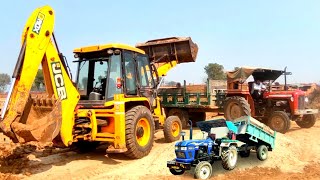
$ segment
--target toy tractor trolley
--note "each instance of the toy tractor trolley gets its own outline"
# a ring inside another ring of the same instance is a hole
[[[224,109],[225,118],[229,120],[233,120],[242,116],[250,115],[261,121],[265,122],[272,129],[278,132],[285,133],[290,129],[290,119],[296,122],[301,128],[311,128],[315,123],[315,115],[319,111],[316,109],[307,109],[307,98],[304,91],[298,90],[287,90],[286,79],[286,75],[291,74],[285,70],[276,70],[265,68],[243,67],[227,73],[227,91]],[[251,75],[255,81],[256,79],[268,84],[266,90],[258,100],[251,95],[252,82],[248,82],[248,86],[244,83]],[[285,89],[283,90],[276,89],[276,87],[271,84],[282,75],[285,75]]]
[[[194,177],[198,179],[208,179],[212,174],[212,168],[211,164],[221,159],[223,168],[227,170],[231,170],[235,168],[237,163],[238,153],[242,157],[249,157],[251,149],[257,151],[257,158],[262,161],[266,160],[268,156],[268,151],[272,151],[275,145],[275,138],[276,132],[272,130],[267,126],[260,122],[250,116],[244,116],[237,119],[233,122],[224,120],[224,119],[204,121],[197,122],[197,126],[208,136],[206,138],[197,140],[185,140],[175,143],[175,150],[176,158],[171,161],[167,161],[167,166],[172,174],[177,175],[182,175],[186,171],[194,168]],[[192,131],[190,136],[192,138]]]

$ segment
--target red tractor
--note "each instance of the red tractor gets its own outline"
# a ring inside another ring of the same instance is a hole
[[[263,122],[274,130],[285,134],[290,128],[290,120],[296,121],[297,125],[303,128],[309,128],[313,126],[316,120],[315,115],[319,111],[316,109],[306,109],[308,99],[306,96],[304,91],[298,90],[288,90],[286,83],[286,75],[291,74],[285,70],[275,70],[263,68],[242,67],[238,69],[227,73],[227,91],[226,100],[224,106],[225,119],[232,120],[245,115],[250,115]],[[265,90],[261,90],[261,96],[257,98],[252,92],[253,82],[243,83],[252,75],[254,81],[261,81],[265,86]],[[276,89],[280,87],[272,85],[277,78],[282,75],[285,75],[285,81],[284,90]]]

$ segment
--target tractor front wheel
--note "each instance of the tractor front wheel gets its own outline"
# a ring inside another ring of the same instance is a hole
[[[211,177],[212,173],[212,167],[210,163],[206,161],[202,161],[196,165],[195,169],[194,178],[197,179],[209,179]]]
[[[281,111],[276,111],[272,113],[268,120],[268,124],[271,129],[278,132],[285,134],[290,128],[290,120],[288,116],[285,112]]]
[[[246,99],[243,97],[238,96],[235,96],[227,98],[224,108],[224,115],[227,120],[234,120],[242,116],[249,116],[251,115],[251,111],[250,106]]]
[[[302,128],[311,128],[313,125],[314,127],[314,125],[316,121],[315,115],[313,114],[305,114],[304,116],[303,114],[302,120],[298,121],[296,121],[296,124]]]
[[[134,159],[138,159],[143,157],[149,154],[152,148],[154,140],[154,121],[152,115],[150,111],[147,107],[139,105],[139,106],[134,107],[127,111],[126,114],[126,142],[127,152],[124,154],[127,156]]]
[[[163,132],[164,130],[164,135],[166,142],[173,142],[179,140],[181,136],[181,131],[182,127],[181,122],[178,116],[170,116],[165,120],[164,127]]]
[[[185,170],[179,169],[169,169],[170,172],[174,175],[180,175],[184,174]]]

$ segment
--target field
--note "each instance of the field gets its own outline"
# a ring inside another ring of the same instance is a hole
[[[174,158],[174,143],[164,143],[163,134],[161,131],[156,133],[156,137],[153,149],[148,156],[138,160],[131,160],[126,158],[120,154],[113,154],[105,155],[105,147],[102,146],[95,151],[88,153],[81,154],[76,152],[71,149],[61,149],[48,146],[44,147],[38,144],[32,143],[22,146],[12,145],[8,144],[1,147],[1,157],[7,157],[2,160],[0,169],[1,175],[1,179],[18,179],[22,178],[29,179],[58,179],[62,178],[73,179],[174,179],[193,179],[192,174],[188,173],[182,176],[172,176],[166,167],[166,161]],[[290,132],[284,135],[278,134],[276,142],[276,147],[274,151],[269,154],[269,159],[264,162],[259,161],[253,152],[249,158],[243,158],[239,159],[237,168],[232,171],[225,171],[219,161],[213,165],[214,173],[212,178],[217,179],[275,179],[291,179],[295,178],[302,179],[316,179],[320,177],[320,142],[312,139],[319,137],[320,127],[320,120],[317,123],[313,128],[307,129],[301,129],[293,123]],[[201,137],[202,133],[195,129],[195,137]]]

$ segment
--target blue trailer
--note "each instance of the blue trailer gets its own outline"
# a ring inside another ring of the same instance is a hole
[[[237,163],[238,154],[242,157],[249,157],[251,150],[256,151],[258,159],[262,161],[266,160],[268,156],[268,151],[272,151],[275,145],[275,140],[276,132],[271,129],[257,120],[249,116],[244,116],[233,121],[233,122],[222,119],[197,122],[197,126],[205,133],[206,138],[195,140],[191,138],[188,140],[183,140],[175,144],[175,150],[176,158],[171,161],[167,161],[167,166],[172,174],[177,175],[181,175],[186,171],[194,168],[194,177],[198,179],[206,179],[211,177],[212,173],[212,168],[211,164],[216,161],[221,160],[223,168],[227,170],[231,170],[235,168]],[[192,137],[192,130],[190,135]]]

